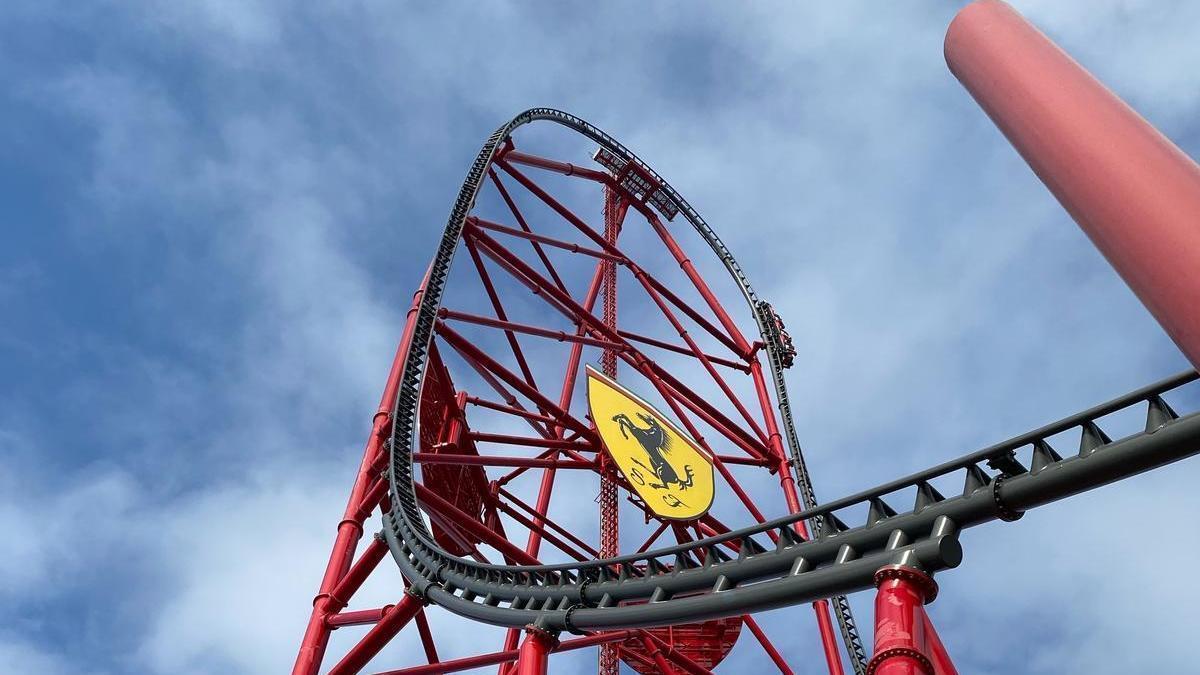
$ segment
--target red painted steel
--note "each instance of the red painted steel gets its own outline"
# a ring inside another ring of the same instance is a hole
[[[769,435],[766,439],[772,455],[779,461],[778,471],[790,513],[797,513],[802,510],[775,418],[771,400],[767,391],[761,367],[756,357],[750,360],[750,371],[754,381],[756,394]],[[647,219],[711,309],[742,350],[748,353],[753,351],[734,323],[668,230],[662,226],[653,213],[647,213]],[[828,670],[833,675],[841,675],[843,671],[840,654],[827,601],[821,600],[813,603]],[[762,517],[752,503],[747,501],[738,485],[718,461],[717,465],[737,494],[741,497],[757,520],[761,522]],[[797,528],[803,537],[809,536],[802,521]],[[719,384],[723,384],[716,372],[709,367],[710,372]],[[738,403],[739,410],[749,419],[749,415]],[[689,347],[695,345],[688,339]],[[755,431],[764,434],[754,426]]]
[[[331,591],[339,583],[350,567],[354,551],[363,531],[362,520],[358,518],[359,505],[378,473],[384,438],[390,430],[390,407],[395,396],[414,326],[416,314],[429,273],[414,296],[399,345],[393,360],[377,412],[373,417],[372,428],[343,519],[338,525],[336,538],[318,594],[314,599],[313,608],[293,670],[293,675],[315,675],[323,658],[330,631],[326,618],[338,610],[331,598]]]
[[[741,617],[729,617],[724,619],[666,627],[646,629],[639,635],[628,640],[622,644],[622,650],[644,656],[657,663],[650,645],[660,652],[664,660],[670,660],[685,671],[694,672],[696,668],[710,671],[726,658],[737,641],[742,627]],[[635,671],[644,675],[654,675],[659,671],[646,663],[626,659],[626,663]],[[679,659],[688,659],[690,666],[682,666]]]
[[[948,66],[1194,365],[1200,368],[1200,168],[1195,162],[1008,5],[997,0],[981,0],[961,10],[946,32],[945,55]]]
[[[419,407],[419,444],[412,456],[420,471],[416,493],[439,545],[457,555],[489,562],[480,548],[497,549],[508,564],[537,564],[543,540],[570,558],[584,560],[617,554],[616,497],[631,488],[619,473],[611,471],[590,420],[571,414],[585,347],[601,352],[601,369],[614,376],[621,361],[657,391],[683,426],[711,452],[691,414],[748,456],[714,455],[716,469],[757,522],[764,515],[724,464],[735,463],[788,473],[773,411],[757,356],[762,344],[749,344],[666,228],[639,198],[602,171],[589,176],[570,164],[515,152],[510,141],[495,164],[578,231],[595,249],[534,231],[495,170],[486,172],[519,228],[468,216],[461,243],[475,268],[479,290],[495,315],[442,308],[436,321]],[[406,624],[415,624],[428,665],[389,671],[414,675],[499,665],[501,674],[544,672],[549,652],[614,643],[601,649],[601,675],[615,672],[618,655],[640,672],[707,674],[731,650],[744,618],[737,617],[691,625],[603,634],[557,644],[553,637],[532,629],[518,649],[519,631],[508,631],[502,651],[439,663],[435,638],[420,601],[407,594],[398,605],[344,612],[350,598],[386,554],[386,545],[375,539],[351,566],[364,521],[381,504],[388,509],[385,438],[390,431],[390,410],[412,328],[412,311],[373,425],[372,433],[317,603],[294,673],[315,675],[331,628],[373,623],[369,631],[330,672],[341,675],[357,672]],[[600,546],[594,549],[547,513],[558,468],[597,471],[602,487]],[[618,234],[630,206],[646,217],[704,301],[693,306],[617,248]],[[512,164],[601,180],[605,185],[604,233],[595,230]],[[617,274],[624,268],[683,342],[679,345],[618,328]],[[535,376],[518,335],[553,339],[570,350],[557,403]],[[635,346],[635,342],[689,357],[706,372],[744,422],[736,423],[695,387],[686,368],[677,376]],[[575,329],[553,330],[537,314],[531,323],[510,319],[505,304],[528,315],[528,297],[511,296],[509,280],[490,274],[497,266],[549,307],[569,319]],[[493,402],[457,390],[438,348],[459,368],[463,363],[499,396]],[[595,264],[588,289],[580,296],[569,291],[564,278],[576,285],[580,277],[560,275],[547,251],[565,259]],[[716,365],[751,375],[763,417],[755,418],[753,405],[739,397]],[[514,435],[508,422],[482,431],[468,424],[468,409],[478,409],[476,424],[497,419],[483,410],[511,416],[535,430],[533,435]],[[677,539],[728,531],[728,527],[708,513],[690,524],[674,527]],[[729,358],[706,353],[689,334],[684,315],[730,350]],[[523,484],[538,496],[527,504],[505,489],[521,473],[542,468],[540,486]],[[783,672],[790,672],[776,649],[749,616],[745,618],[762,647]],[[529,535],[523,550],[505,531],[504,522],[524,528]],[[546,274],[535,270],[510,244],[532,248]],[[641,548],[649,547],[670,525],[663,522]],[[489,475],[488,467],[514,467],[499,479]],[[642,502],[629,500],[650,521],[655,517]],[[503,333],[503,339],[488,338],[490,328]],[[593,311],[603,297],[604,312]]]
[[[927,612],[922,609],[921,616],[923,623],[923,628],[926,640],[927,655],[932,664],[934,675],[957,675],[957,671],[950,658]]]
[[[329,616],[326,623],[332,628],[357,625],[363,625],[374,624],[380,621],[394,605],[386,605],[382,607],[366,610],[345,611]]]
[[[793,675],[793,672],[786,662],[781,654],[769,639],[753,617],[749,615],[742,615],[743,622],[755,637],[771,659],[779,669],[782,675]]]
[[[534,627],[528,627],[525,638],[520,646],[516,671],[517,675],[547,675],[547,655],[556,647],[558,642],[556,638],[542,630]]]
[[[957,675],[924,609],[924,605],[933,600],[937,593],[937,585],[929,575],[914,568],[898,565],[890,565],[879,570],[875,576],[877,591],[875,606],[875,642],[873,654],[867,668],[867,675]],[[937,666],[930,656],[936,652]]]
[[[578,176],[607,185],[613,182],[611,176],[605,172],[578,166],[573,164],[537,156],[514,150],[511,150],[503,153],[504,160],[510,162],[534,167],[555,172],[569,176]]]
[[[517,564],[526,565],[538,565],[542,563],[535,557],[530,555],[490,529],[470,514],[463,512],[447,500],[433,492],[422,484],[416,484],[415,489],[418,499],[436,511],[443,517],[450,519],[461,530],[471,534],[480,541],[498,550]]]
[[[647,674],[655,673],[661,675],[675,675],[676,671],[667,660],[658,644],[648,637],[644,635],[640,637],[640,643],[652,661],[656,669],[650,670],[643,668],[634,667],[634,669],[640,673]]]
[[[576,243],[513,228],[476,217],[471,217],[466,220],[469,225],[485,229],[561,249],[610,262],[623,262],[623,259],[616,255],[582,246]]]
[[[730,421],[726,416],[653,361],[647,358],[626,341],[628,349],[620,354],[621,359],[632,365],[651,382],[665,384],[678,395],[674,397],[752,456],[763,457],[766,450],[756,438]],[[583,324],[594,334],[614,342],[625,341],[618,334],[605,328],[602,322],[589,311],[584,311],[569,295],[560,293],[549,284],[547,280],[497,242],[486,235],[476,232],[475,238],[483,247],[483,251],[512,273],[516,279],[542,295],[544,299],[566,316]],[[480,362],[495,363],[460,340],[455,343],[456,350],[461,346],[471,351]],[[526,396],[541,405],[543,398],[536,391]],[[520,390],[521,386],[509,380],[509,385]],[[439,331],[446,330],[443,323],[438,323]],[[500,375],[506,368],[492,371]]]
[[[642,343],[676,353],[691,356],[693,353],[691,349],[672,344],[665,341],[624,330],[619,330],[618,334],[622,337],[632,341]],[[713,363],[749,373],[748,365],[706,353],[705,357]]]
[[[510,662],[519,657],[519,649],[513,649],[445,661],[435,665],[418,666],[380,672],[375,675],[440,675]],[[608,632],[563,641],[550,652],[555,653],[571,651],[625,639],[635,631],[621,630]]]
[[[329,671],[328,675],[351,675],[360,671],[422,608],[423,602],[413,594],[405,593],[401,601],[389,608],[367,634],[354,646],[350,649],[340,662]]]
[[[588,461],[496,456],[490,455],[459,455],[436,453],[413,453],[412,460],[423,465],[439,464],[516,467],[535,468],[577,469],[596,470],[596,463]]]
[[[527,222],[506,188],[492,167],[488,167],[488,173],[489,177],[523,231],[527,233],[533,233]],[[531,246],[546,269],[553,279],[557,287],[564,292],[567,292],[567,288],[538,241],[532,241]]]
[[[619,555],[619,513],[617,469],[610,456],[602,452],[598,458],[601,464],[600,489],[598,497],[600,528],[600,547],[601,557],[607,558]],[[618,335],[617,317],[618,287],[616,256],[611,256],[602,262],[602,317],[605,328]],[[615,247],[628,207],[617,191],[606,185],[603,191],[604,242]],[[619,675],[619,648],[612,644],[605,644],[598,649],[598,675]],[[601,369],[605,375],[615,380],[617,376],[618,356],[621,346],[615,343],[605,347],[601,354]]]
[[[685,273],[743,354],[748,354],[753,350],[735,323],[725,310],[686,254],[662,224],[654,213],[646,212],[647,219]]]
[[[370,574],[387,554],[388,549],[386,544],[381,537],[376,536],[339,582],[331,591],[328,606],[332,611],[337,611],[346,606],[353,595],[361,586]]]

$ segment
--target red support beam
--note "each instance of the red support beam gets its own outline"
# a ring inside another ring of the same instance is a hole
[[[330,631],[326,618],[336,611],[331,602],[331,593],[348,571],[363,530],[360,507],[369,488],[377,477],[376,464],[382,453],[383,442],[391,430],[390,410],[395,398],[415,323],[416,314],[424,292],[428,274],[415,294],[397,350],[393,360],[377,411],[373,418],[372,427],[342,521],[338,525],[336,537],[318,595],[314,598],[313,609],[293,669],[293,675],[316,675],[323,659]]]
[[[353,675],[361,671],[379,652],[417,613],[422,607],[423,601],[407,591],[400,602],[390,607],[364,637],[329,671],[327,675]]]
[[[502,160],[497,164],[569,223],[608,253],[626,261],[632,270],[637,266],[614,245],[606,241],[604,237],[526,176]],[[683,301],[656,283],[656,287],[702,326],[739,355],[746,356],[752,351],[743,338],[739,343],[740,333],[734,325],[733,332],[727,335],[718,330],[697,314]],[[652,225],[657,222],[655,215],[648,211],[642,211]],[[721,320],[722,309],[717,319]]]
[[[519,657],[519,650],[512,649],[486,654],[444,661],[435,665],[418,666],[380,672],[375,675],[439,675],[506,663]],[[563,641],[549,651],[553,653],[565,652],[628,639],[635,631],[622,630],[607,632]]]
[[[456,526],[476,537],[484,543],[494,548],[521,565],[538,565],[542,563],[535,557],[528,554],[450,502],[421,484],[415,484],[416,495],[426,508],[435,511],[443,517],[453,522]]]
[[[464,242],[494,311],[501,323],[507,323],[507,315],[482,260],[474,247],[469,240]],[[537,386],[524,354],[516,337],[512,330],[505,330],[505,335],[525,381],[531,387],[537,388]]]
[[[752,352],[752,348],[697,270],[670,233],[662,224],[654,213],[648,211],[644,213],[648,221],[697,290],[735,343],[741,354],[748,354]]]
[[[578,561],[583,562],[591,560],[596,556],[581,552],[565,543],[545,527],[535,523],[530,519],[498,499],[495,503],[496,509],[512,518],[531,532],[535,531],[544,539],[564,553]],[[544,523],[549,523],[549,519],[543,519]]]
[[[628,340],[645,344],[683,355],[693,356],[693,352],[689,349],[647,336],[642,335],[625,330],[618,330],[619,335]],[[710,354],[705,354],[706,358],[713,363],[749,373],[749,366],[745,364],[715,356]]]
[[[661,675],[675,675],[676,671],[669,663],[660,646],[648,637],[642,634],[641,639],[644,649],[656,666]]]
[[[606,172],[582,167],[569,163],[528,154],[514,150],[503,153],[503,159],[508,162],[520,164],[554,172],[568,176],[577,176],[606,185],[612,183],[612,177]]]
[[[498,490],[498,496],[530,515],[541,519],[545,525],[591,555],[595,558],[599,557],[598,551],[565,528],[559,525],[552,520],[545,518],[545,514],[538,511],[506,490],[502,488]]]
[[[343,612],[329,616],[327,620],[328,625],[332,628],[357,625],[376,624],[383,618],[394,605],[386,605],[382,607],[365,610],[359,610]]]
[[[649,639],[658,645],[669,660],[681,670],[692,675],[713,675],[711,671],[697,664],[691,659],[672,648],[671,645],[667,643],[656,635],[648,631],[643,630],[639,633],[644,637]]]
[[[529,447],[553,448],[560,449],[594,450],[594,447],[589,444],[576,441],[557,439],[542,439],[510,435],[476,432],[470,432],[467,437],[478,443],[491,443]]]
[[[1200,366],[1200,166],[1003,1],[983,0],[961,10],[949,27],[944,43],[947,65],[1193,364]]]
[[[412,461],[423,464],[443,464],[533,468],[579,469],[592,470],[598,469],[594,461],[565,460],[542,458],[532,458],[485,455],[468,455],[433,453],[412,453]]]
[[[639,270],[634,275],[643,285],[647,293],[690,349],[693,356],[698,359],[714,381],[742,416],[761,442],[766,443],[767,438],[749,412],[714,367],[711,362],[691,337],[659,295],[647,282],[645,273]]]
[[[553,425],[557,423],[554,418],[529,411],[469,395],[466,399],[466,403],[516,416],[543,422],[544,424]]]
[[[476,230],[473,234],[482,247],[482,252],[491,257],[556,309],[569,318],[578,321],[596,336],[615,342],[624,342],[627,348],[620,356],[653,382],[662,381],[676,392],[678,400],[706,420],[709,424],[751,455],[759,458],[767,455],[765,447],[751,434],[730,421],[726,416],[661,367],[646,357],[618,334],[604,326],[603,322],[569,297],[561,294],[549,284],[547,280],[489,236]],[[515,383],[508,383],[519,389]]]
[[[419,634],[428,663],[433,664],[439,663],[439,658],[430,627],[424,609],[422,609],[415,617]]]
[[[523,231],[530,234],[532,231],[516,204],[492,167],[488,166],[488,175]],[[536,241],[532,241],[531,245],[538,257],[558,288],[564,292],[568,290],[540,244]]]
[[[360,557],[347,572],[335,587],[331,590],[329,604],[330,611],[339,611],[347,605],[350,599],[357,591],[387,553],[388,549],[386,542],[377,534]]]
[[[443,308],[438,312],[441,318],[501,329],[507,332],[516,332],[553,339],[560,342],[576,342],[584,345],[609,349],[625,349],[624,345],[617,343],[569,333],[564,331],[551,329],[503,320],[499,320]]]
[[[446,325],[444,321],[435,322],[436,332],[464,358],[492,373],[522,394],[540,408],[555,418],[559,424],[569,427],[589,436],[593,435],[589,428],[543,395],[535,388],[531,387],[519,377],[500,364],[464,337]]]
[[[513,228],[481,218],[472,216],[467,219],[468,224],[485,229],[544,244],[557,248],[624,265],[626,258],[605,252],[581,246],[575,243],[562,240],[551,237]]]
[[[742,621],[746,625],[772,661],[778,668],[782,675],[793,675],[793,672],[780,653],[751,615],[742,615]]]

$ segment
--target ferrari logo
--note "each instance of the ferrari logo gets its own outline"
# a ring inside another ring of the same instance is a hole
[[[712,504],[714,493],[713,467],[707,453],[661,413],[613,380],[588,366],[588,398],[590,413],[608,453],[637,493],[652,511],[660,517],[677,520],[691,520],[704,514]]]

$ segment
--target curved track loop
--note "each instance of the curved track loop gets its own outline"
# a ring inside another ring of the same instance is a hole
[[[815,506],[796,442],[783,385],[778,348],[765,324],[766,312],[725,247],[693,209],[661,179],[662,189],[726,264],[754,310],[768,345],[780,406],[806,502],[804,512],[701,540],[604,560],[537,566],[489,565],[455,556],[440,548],[424,524],[415,493],[411,452],[417,437],[417,407],[433,329],[446,276],[465,221],[487,169],[504,140],[516,128],[534,120],[549,120],[580,132],[618,156],[650,170],[612,138],[582,120],[556,110],[536,109],[523,113],[493,133],[480,152],[462,188],[428,276],[409,345],[393,416],[390,470],[392,509],[384,518],[384,534],[394,558],[415,593],[451,611],[481,622],[512,627],[534,624],[549,630],[589,631],[674,624],[731,616],[835,596],[871,587],[875,570],[897,562],[931,572],[954,567],[962,560],[957,533],[963,528],[994,520],[1015,520],[1027,509],[1190,456],[1200,449],[1200,415],[1178,416],[1161,397],[1199,377],[1189,371],[1010,440],[846,498]],[[1146,404],[1146,430],[1114,442],[1096,424],[1101,417]],[[1079,429],[1079,451],[1064,460],[1048,443],[1049,437]],[[801,519],[818,525],[811,540],[801,540],[792,525]],[[961,484],[961,494],[946,498],[934,485]],[[894,508],[898,498],[914,499],[910,508]],[[848,527],[852,513],[862,524]]]

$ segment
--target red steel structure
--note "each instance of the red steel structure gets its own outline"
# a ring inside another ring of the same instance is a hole
[[[989,519],[1016,520],[1024,510],[1189,455],[1200,445],[1199,417],[1177,415],[1161,396],[1196,377],[1188,373],[951,463],[818,507],[791,421],[781,370],[791,364],[790,341],[770,306],[758,299],[726,247],[665,181],[598,129],[558,111],[534,110],[492,135],[473,168],[434,262],[415,296],[294,667],[294,675],[363,673],[399,635],[406,665],[371,666],[377,674],[410,675],[495,668],[499,675],[541,675],[553,655],[597,646],[599,673],[617,673],[622,662],[638,673],[710,673],[747,631],[780,673],[793,672],[783,655],[745,607],[764,608],[812,602],[824,670],[885,675],[948,675],[957,672],[924,607],[938,594],[932,572],[958,565],[957,530]],[[962,10],[947,32],[946,62],[1196,366],[1200,360],[1200,168],[1008,6],[996,0],[982,0]],[[711,457],[721,483],[714,508],[691,522],[664,519],[643,502],[607,455],[585,404],[581,369],[590,362],[669,413]],[[864,588],[862,570],[875,570],[875,645],[868,660],[841,591]],[[470,630],[470,650],[435,628],[435,604],[502,626],[489,650],[484,624]],[[411,493],[397,492],[397,427],[406,395],[414,396]],[[1095,421],[1140,401],[1148,404],[1146,431],[1114,443]],[[598,627],[607,606],[636,617],[642,605],[646,617],[666,607],[693,607],[659,618],[631,618],[567,638],[575,609],[596,610],[585,620]],[[395,601],[358,610],[367,580],[380,577],[395,586]],[[1071,427],[1081,429],[1080,456],[1064,460],[1046,440]],[[648,589],[623,601],[588,600],[587,586],[619,588],[626,583]],[[961,469],[967,477],[963,496],[947,500],[930,481]],[[427,527],[428,540],[414,544],[396,539],[398,513]],[[853,504],[870,505],[867,526],[851,529],[833,512]],[[716,579],[708,595],[728,598],[724,605],[685,587],[682,577],[704,572]],[[881,497],[914,486],[918,500],[910,514],[896,512]],[[772,559],[792,555],[778,583],[742,586],[740,571],[752,581],[772,581]],[[359,546],[373,513],[384,513],[384,532]],[[519,626],[501,615],[523,612],[558,618]],[[328,655],[332,632],[367,627]],[[459,586],[473,579],[497,591],[485,598]],[[599,142],[591,166],[550,158],[584,156]],[[380,567],[390,550],[406,575]],[[1031,447],[1029,468],[1015,457],[1013,447]],[[413,546],[437,548],[434,558],[415,556]],[[549,125],[518,126],[546,118],[577,134]]]
[[[419,500],[434,536],[447,551],[479,561],[538,565],[545,560],[606,558],[621,554],[619,534],[637,534],[636,549],[645,550],[664,538],[689,541],[729,531],[723,515],[763,523],[766,509],[793,514],[803,509],[788,449],[784,446],[759,336],[747,338],[721,296],[744,301],[736,285],[714,288],[669,223],[674,213],[653,203],[661,187],[657,177],[633,161],[620,168],[601,156],[593,169],[519,150],[514,136],[508,137],[485,170],[486,182],[456,244],[462,265],[451,278],[438,317],[421,393],[420,447],[412,459],[420,465]],[[371,513],[390,506],[385,472],[391,411],[425,284],[415,297],[362,462],[294,672],[318,673],[331,630],[356,625],[372,625],[328,673],[360,672],[403,627],[415,625],[427,663],[394,672],[439,672],[482,664],[498,664],[500,674],[537,672],[548,653],[599,645],[599,672],[615,673],[621,660],[639,672],[707,672],[728,655],[744,626],[781,672],[792,672],[764,630],[749,616],[599,635],[585,643],[562,641],[539,629],[509,629],[492,653],[443,663],[421,599],[411,592],[378,609],[345,611],[353,595],[384,556],[386,545],[377,537],[353,563],[353,552]],[[627,383],[673,415],[711,456],[724,485],[724,502],[691,523],[663,520],[638,499],[603,452],[582,400],[582,366],[592,359],[602,371]],[[830,673],[842,674],[842,660],[827,600],[814,602],[823,659]],[[583,505],[599,502],[598,533],[569,523]],[[567,473],[593,476],[597,486],[563,495],[558,487]],[[640,516],[623,532],[617,528],[621,506]],[[637,214],[634,254],[619,239],[635,227],[626,220]],[[631,285],[622,296],[623,320],[618,322],[618,283]],[[604,226],[594,228],[585,212],[600,216]]]

